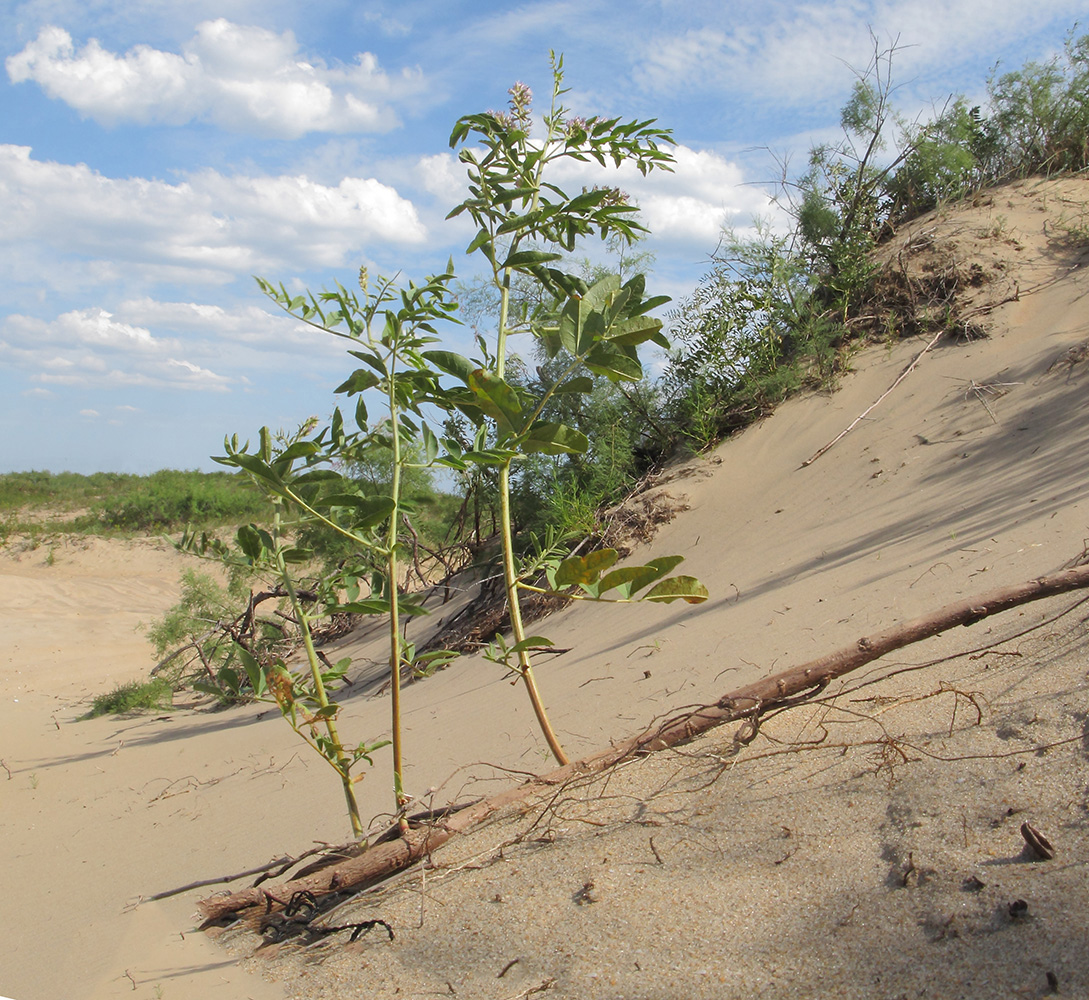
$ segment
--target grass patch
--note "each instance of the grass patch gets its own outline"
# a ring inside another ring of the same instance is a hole
[[[172,707],[173,689],[165,679],[156,678],[146,682],[134,681],[119,685],[110,692],[98,695],[93,700],[91,709],[81,718],[88,719],[109,714],[119,715],[144,710],[158,710]]]
[[[11,534],[48,518],[52,530],[94,533],[114,531],[163,531],[195,523],[206,526],[243,521],[259,516],[264,510],[262,498],[245,476],[222,472],[163,470],[144,476],[113,473],[97,473],[87,476],[73,473],[21,472],[0,475],[0,517],[6,514],[3,534]]]

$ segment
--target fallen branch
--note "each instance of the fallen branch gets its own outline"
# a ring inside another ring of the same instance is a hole
[[[744,720],[754,724],[767,710],[806,700],[825,689],[830,682],[890,652],[960,626],[968,626],[993,615],[1030,602],[1089,587],[1089,566],[1081,566],[948,605],[931,614],[887,629],[826,656],[765,679],[723,696],[716,703],[688,710],[629,739],[441,818],[440,822],[412,826],[401,838],[378,844],[354,858],[328,866],[273,888],[244,890],[226,896],[205,898],[198,905],[207,925],[225,920],[244,910],[276,904],[287,905],[297,892],[320,894],[359,889],[381,881],[417,862],[456,834],[463,833],[512,805],[527,806],[535,796],[545,796],[567,781],[606,770],[627,759],[690,741],[708,730],[731,721]]]
[[[148,901],[156,901],[186,892],[196,888],[201,888],[206,886],[231,882],[248,876],[265,872],[273,868],[281,867],[292,859],[286,856],[281,858],[274,859],[265,865],[260,866],[230,875],[209,878],[188,883],[172,889],[163,891],[147,897],[141,897],[141,902]]]
[[[893,392],[902,381],[914,370],[925,354],[931,350],[946,331],[940,330],[927,345],[901,373],[891,386],[869,407],[838,435],[801,464],[800,468],[806,468],[828,451],[852,430],[889,395]]]
[[[142,897],[140,901],[156,901],[209,885],[223,884],[253,875],[262,875],[253,886],[259,885],[266,878],[281,875],[300,861],[323,851],[329,850],[329,844],[305,852],[297,857],[285,856],[273,859],[265,864],[234,874],[209,878],[193,882],[146,897]]]

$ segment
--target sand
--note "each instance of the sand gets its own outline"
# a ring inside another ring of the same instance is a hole
[[[191,930],[200,890],[151,904],[140,897],[348,837],[338,784],[267,706],[77,722],[91,695],[149,670],[152,649],[135,629],[174,601],[182,559],[163,545],[100,543],[0,554],[0,607],[6,640],[0,707],[0,855],[9,861],[1,905],[0,994],[14,998],[519,996],[592,997],[1039,997],[1056,984],[1063,995],[1089,995],[1085,884],[1089,842],[1084,774],[1089,714],[1087,605],[994,649],[903,673],[902,665],[966,653],[1059,615],[1078,598],[1056,599],[937,638],[848,678],[833,701],[795,708],[768,721],[755,741],[735,752],[734,727],[562,793],[544,812],[508,816],[446,846],[426,865],[341,908],[337,921],[387,920],[396,940],[377,929],[356,942],[258,948],[259,940],[236,933],[217,944]],[[988,338],[938,345],[870,415],[810,467],[801,464],[871,406],[927,344],[920,338],[857,353],[837,392],[798,397],[709,455],[672,468],[659,486],[686,508],[637,558],[679,553],[713,594],[701,607],[572,607],[533,627],[570,652],[540,662],[540,683],[566,750],[574,757],[642,729],[654,716],[703,701],[956,599],[1051,572],[1083,554],[1089,537],[1089,363],[1062,360],[1089,337],[1084,251],[1063,242],[1057,223],[1087,212],[1086,180],[1011,184],[976,205],[917,220],[896,246],[909,258],[943,251],[986,275],[970,292]],[[522,692],[475,656],[405,690],[406,786],[423,804],[480,795],[550,767]],[[377,739],[388,731],[388,703],[376,693],[381,650],[373,636],[345,640],[358,682],[340,723],[349,739]],[[365,816],[390,809],[383,755],[359,789]],[[1031,860],[1018,829],[1027,819],[1056,845],[1053,861]]]

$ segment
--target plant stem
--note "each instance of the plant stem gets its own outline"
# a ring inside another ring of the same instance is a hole
[[[501,380],[504,376],[505,370],[506,345],[510,295],[511,269],[504,269],[502,280],[496,274],[496,282],[500,291],[500,311],[497,336],[496,365],[496,374]],[[515,241],[511,246],[516,247],[519,241]]]
[[[390,603],[389,626],[390,648],[391,735],[394,789],[398,822],[403,833],[407,831],[408,825],[404,810],[408,800],[403,788],[403,747],[401,725],[401,699],[400,682],[401,654],[398,597],[398,571],[397,548],[400,509],[401,453],[395,378],[396,348],[391,351],[387,381],[387,389],[391,439],[392,465],[391,494],[394,505],[390,514],[387,541],[387,587]]]
[[[280,531],[280,510],[282,501],[277,497],[274,502],[274,536],[276,543],[276,557],[278,571],[287,593],[295,616],[299,622],[315,691],[319,705],[325,710],[330,706],[321,673],[321,665],[314,646],[307,615],[298,596],[293,580],[288,570],[279,545]],[[359,840],[365,835],[350,775],[351,762],[343,749],[334,718],[326,716],[323,720],[330,739],[335,747],[336,760],[329,758],[341,779],[353,834]]]
[[[500,515],[505,588],[513,635],[516,643],[520,643],[526,638],[521,613],[518,583],[513,547],[513,533],[510,503],[510,474],[511,460],[507,459],[500,468],[499,483]],[[518,652],[519,673],[526,688],[540,728],[555,759],[561,766],[568,763],[568,759],[553,730],[537,686],[529,653],[524,649]],[[498,271],[494,271],[495,282],[500,292],[500,310],[497,333],[496,373],[499,378],[504,378],[510,301],[511,269],[506,268],[501,279]],[[534,172],[531,211],[537,210],[543,166],[548,157],[542,154]],[[551,119],[555,114],[555,104],[559,81],[554,84]],[[521,240],[517,235],[510,246],[510,252],[514,252]],[[552,138],[551,128],[545,144],[546,151]]]
[[[513,635],[516,643],[521,643],[526,637],[521,615],[518,591],[518,580],[514,561],[509,488],[510,459],[500,468],[500,488],[501,528],[503,548],[504,579]],[[523,649],[518,652],[519,673],[524,683],[541,730],[555,759],[561,766],[569,763],[568,759],[553,730],[537,686],[528,651]]]

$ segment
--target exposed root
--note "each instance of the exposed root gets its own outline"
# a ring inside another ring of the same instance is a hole
[[[970,625],[994,614],[1045,597],[1089,587],[1089,567],[1080,567],[952,604],[933,614],[860,639],[852,646],[726,695],[714,704],[695,707],[618,744],[463,809],[432,826],[408,831],[403,837],[371,848],[359,857],[326,868],[278,887],[278,897],[265,890],[250,890],[201,901],[199,906],[208,924],[228,919],[272,898],[283,905],[299,891],[308,891],[316,895],[373,885],[427,857],[450,838],[478,826],[512,807],[532,809],[536,801],[555,799],[558,789],[655,751],[687,743],[711,729],[731,721],[753,718],[788,704],[797,704],[825,688],[828,683],[894,650],[961,625]],[[889,737],[881,753],[903,756],[900,742]]]

